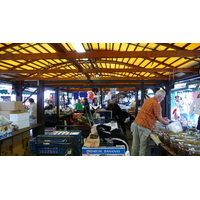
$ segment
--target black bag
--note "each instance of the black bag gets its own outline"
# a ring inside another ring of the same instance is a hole
[[[115,145],[125,145],[126,151],[128,147],[128,142],[127,138],[123,135],[122,135],[120,130],[119,129],[115,129],[111,131],[111,127],[110,126],[102,125],[97,125],[97,127],[96,127],[99,137],[101,138],[106,142],[109,137],[112,137],[114,144]]]

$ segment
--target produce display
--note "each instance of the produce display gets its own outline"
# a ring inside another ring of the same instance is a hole
[[[160,141],[165,145],[171,150],[175,152],[177,155],[182,156],[189,156],[196,155],[200,156],[200,134],[198,130],[196,129],[188,129],[187,131],[183,131],[176,133],[169,130],[164,130],[161,129],[155,133],[158,134]]]

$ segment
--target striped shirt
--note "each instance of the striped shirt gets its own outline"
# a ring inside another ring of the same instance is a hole
[[[162,116],[162,110],[160,104],[156,99],[157,98],[153,97],[148,99],[143,103],[143,104],[141,109],[138,114],[135,120],[133,121],[138,125],[144,127],[150,130],[152,129],[156,122],[157,118],[157,117]]]

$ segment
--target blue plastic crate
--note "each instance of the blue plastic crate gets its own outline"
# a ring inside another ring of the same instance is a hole
[[[35,153],[36,155],[36,149],[35,138],[34,138],[29,141],[30,145],[30,154],[34,155]]]
[[[74,137],[74,141],[78,139],[78,140],[81,139],[82,135],[82,131],[78,130],[61,130],[57,131],[54,131],[48,134],[52,136],[56,136],[58,135],[53,135],[57,132],[64,132],[62,133],[67,132],[69,133],[68,136],[73,136]],[[77,132],[79,133],[76,135],[72,134],[74,133]]]
[[[44,147],[46,146],[38,146],[37,148],[37,152],[35,153],[40,154],[46,155],[44,154],[49,155],[54,154],[63,155],[68,153],[66,152],[68,152],[70,148],[62,147],[57,145],[57,147],[48,146]]]
[[[73,154],[74,156],[79,155],[80,155],[81,150],[82,146],[82,131],[78,130],[59,130],[57,131],[58,130],[52,132],[45,136],[49,137],[48,136],[55,138],[59,138],[61,136],[61,137],[65,136],[69,136],[73,137],[74,143],[74,149]],[[68,135],[54,135],[54,133],[59,132],[66,132],[66,131],[70,133]],[[56,149],[50,149],[49,152],[51,152],[51,150],[54,151],[56,151]],[[76,133],[74,132],[78,132],[79,133],[75,135],[72,133]],[[59,153],[62,154],[62,153],[63,152]]]
[[[74,140],[74,145],[79,146],[77,145],[81,145],[82,141],[81,139],[77,139],[79,140]]]
[[[63,130],[59,131],[54,131],[51,133],[48,134],[52,136],[58,136],[56,135],[52,135],[55,134],[57,132],[67,132],[65,131],[69,132],[68,136],[72,136],[74,139],[74,149],[78,149],[77,148],[81,150],[82,144],[82,131],[76,130],[68,130],[64,131],[66,130]],[[79,132],[79,134],[75,135],[73,133],[75,132]]]
[[[105,122],[105,118],[95,118],[93,119],[95,124],[104,124]]]
[[[30,154],[37,154],[50,155],[52,154],[63,155],[68,153],[69,149],[73,149],[73,137],[65,136],[61,136],[53,137],[55,136],[41,135],[43,136],[39,136],[31,140],[30,141]]]

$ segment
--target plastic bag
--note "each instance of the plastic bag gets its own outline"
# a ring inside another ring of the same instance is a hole
[[[179,133],[179,132],[183,131],[183,129],[181,123],[178,121],[174,121],[176,122],[173,122],[168,125],[167,126],[169,130],[175,133]]]
[[[8,125],[12,123],[12,121],[11,121],[5,117],[1,115],[0,116],[0,126]]]

